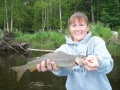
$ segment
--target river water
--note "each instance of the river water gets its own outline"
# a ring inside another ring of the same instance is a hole
[[[38,72],[37,70],[33,72],[29,72],[29,70],[28,70],[25,72],[20,80],[20,81],[17,82],[17,73],[13,71],[12,71],[10,67],[15,66],[17,66],[25,64],[33,58],[38,57],[46,53],[42,52],[23,52],[19,53],[11,52],[0,52],[0,90],[66,90],[65,87],[66,77],[60,77],[56,76],[50,72],[49,71],[45,72]],[[112,71],[112,72],[107,75],[113,89],[114,90],[120,90],[120,61],[120,57],[113,57],[114,59],[114,67]]]

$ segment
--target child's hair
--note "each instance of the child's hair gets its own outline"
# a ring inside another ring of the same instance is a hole
[[[68,21],[68,26],[70,26],[72,22],[73,24],[75,21],[75,19],[78,19],[80,22],[81,18],[82,18],[86,20],[88,26],[89,24],[88,18],[86,14],[82,12],[77,12],[73,14]]]

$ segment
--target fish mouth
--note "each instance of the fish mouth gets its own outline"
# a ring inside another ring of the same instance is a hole
[[[77,65],[82,65],[82,64],[86,57],[84,56],[82,56],[82,59],[79,59],[77,56],[75,60],[74,59],[74,64]]]
[[[74,63],[75,65],[79,65],[75,60]]]

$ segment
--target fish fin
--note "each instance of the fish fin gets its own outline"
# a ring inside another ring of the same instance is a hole
[[[69,70],[74,66],[76,65],[73,64],[72,66],[68,67],[68,71]]]
[[[26,71],[21,68],[23,67],[18,66],[16,67],[11,67],[12,70],[16,72],[17,72],[17,81],[19,81],[23,75],[23,73]]]
[[[32,68],[28,70],[30,70],[30,72],[32,72],[36,70],[36,68]]]

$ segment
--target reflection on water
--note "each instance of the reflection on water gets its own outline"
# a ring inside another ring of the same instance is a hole
[[[114,67],[111,73],[108,74],[108,77],[113,88],[113,90],[120,90],[120,57],[113,57],[114,61]]]
[[[6,52],[0,52],[0,90],[58,90],[59,87],[59,90],[65,90],[65,85],[66,77],[59,77],[54,75],[50,72],[49,71],[42,73],[43,72],[38,72],[37,70],[31,73],[30,74],[29,70],[26,71],[19,82],[17,82],[17,73],[11,70],[10,67],[15,66],[17,66],[25,64],[33,58],[38,57],[46,53],[42,52],[32,52],[26,53],[28,52],[20,53],[14,53],[10,52],[4,53]]]
[[[59,87],[59,90],[65,90],[65,87],[66,77],[60,77],[56,76],[50,72],[49,71],[42,73],[43,72],[38,72],[37,70],[31,73],[30,74],[29,70],[26,71],[19,82],[17,82],[17,77],[16,72],[12,71],[10,68],[10,67],[15,66],[17,66],[25,64],[32,58],[38,57],[46,53],[42,52],[25,52],[21,53],[7,52],[0,52],[0,90],[58,90]],[[120,57],[114,57],[114,68],[112,72],[108,74],[108,77],[113,88],[113,90],[120,90],[120,64],[119,66],[120,61]]]

